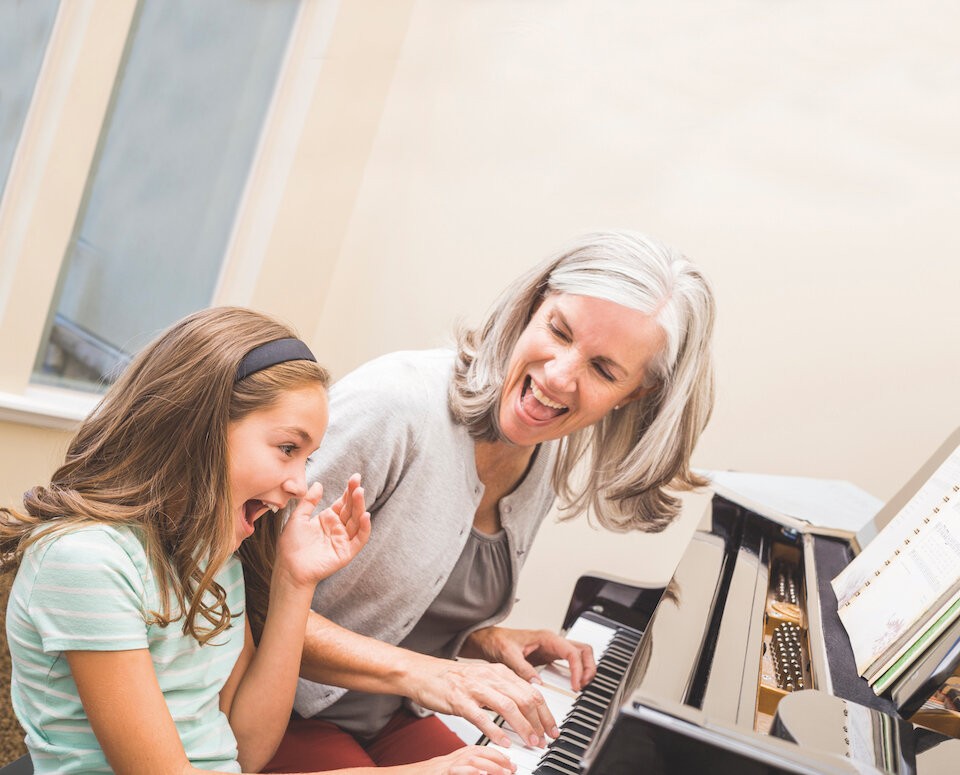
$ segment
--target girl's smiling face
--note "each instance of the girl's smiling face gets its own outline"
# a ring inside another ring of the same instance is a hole
[[[254,522],[265,513],[283,508],[291,498],[303,497],[307,490],[305,468],[308,456],[317,449],[327,426],[328,414],[326,391],[317,384],[286,392],[271,406],[254,412],[229,425],[227,435],[228,457],[228,474],[235,517],[236,539],[235,549],[254,532]]]
[[[593,297],[553,292],[543,299],[513,349],[499,406],[499,420],[502,433],[513,444],[523,447],[562,437],[595,423],[615,407],[636,400],[651,389],[642,387],[650,364],[662,350],[666,340],[662,327],[649,315],[613,302]]]

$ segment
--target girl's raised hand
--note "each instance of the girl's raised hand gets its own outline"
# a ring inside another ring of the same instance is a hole
[[[366,543],[370,535],[370,514],[366,512],[363,490],[360,486],[360,474],[350,477],[343,495],[328,508],[313,517],[313,512],[319,503],[323,490],[319,483],[314,483],[288,518],[280,537],[278,549],[278,569],[283,568],[295,583],[313,586],[351,561]]]

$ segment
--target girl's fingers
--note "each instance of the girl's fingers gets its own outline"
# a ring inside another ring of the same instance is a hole
[[[293,514],[298,515],[306,514],[308,516],[314,511],[322,498],[323,488],[319,482],[314,482],[308,488],[307,492],[300,500]]]

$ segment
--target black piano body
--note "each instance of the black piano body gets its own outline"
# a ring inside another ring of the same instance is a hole
[[[911,717],[960,662],[960,626],[947,631],[908,677],[896,686],[891,697],[878,697],[857,673],[847,636],[839,620],[830,581],[854,556],[850,541],[783,524],[718,495],[709,513],[686,549],[668,586],[653,590],[598,576],[582,577],[577,584],[564,621],[564,630],[584,616],[620,630],[627,640],[617,677],[603,701],[593,701],[594,731],[570,738],[565,721],[563,733],[536,771],[542,775],[656,773],[917,773],[925,775],[960,772],[960,715],[946,711]]]

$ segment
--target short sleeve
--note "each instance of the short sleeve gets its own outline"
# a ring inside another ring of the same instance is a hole
[[[145,594],[146,557],[135,538],[122,536],[108,529],[88,529],[63,533],[40,542],[35,575],[27,607],[28,613],[40,636],[44,652],[72,650],[115,651],[148,647]]]

